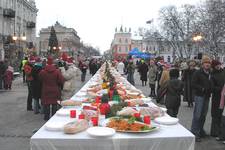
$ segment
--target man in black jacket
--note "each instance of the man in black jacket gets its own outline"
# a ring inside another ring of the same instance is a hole
[[[203,128],[204,128],[204,125],[206,117],[208,110],[209,100],[211,93],[212,89],[210,88],[212,87],[210,79],[211,77],[210,71],[211,65],[211,61],[209,57],[208,56],[204,56],[202,59],[202,68],[194,73],[192,80],[192,85],[194,92],[194,97],[195,105],[193,114],[193,118],[192,122],[191,131],[196,137],[196,142],[200,142],[201,141],[201,137],[204,137],[206,134]]]

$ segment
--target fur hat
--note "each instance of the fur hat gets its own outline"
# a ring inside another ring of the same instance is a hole
[[[194,60],[190,60],[188,63],[189,68],[191,66],[196,66],[196,61]]]
[[[202,61],[201,59],[202,64],[205,63],[210,63],[211,65],[211,60],[209,56],[205,55],[202,57]]]
[[[53,57],[52,56],[48,56],[47,60],[47,64],[50,65],[54,64],[53,63]]]
[[[217,60],[212,60],[212,63],[211,64],[213,68],[218,65],[221,65],[221,62]]]

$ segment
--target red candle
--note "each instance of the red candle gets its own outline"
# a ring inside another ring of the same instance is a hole
[[[85,115],[84,114],[80,114],[79,117],[79,119],[85,119]]]
[[[98,117],[91,117],[91,119],[93,126],[98,126]]]
[[[96,96],[95,101],[96,103],[100,103],[101,101],[101,97],[100,96]]]
[[[140,113],[134,113],[134,117],[139,118],[140,118]]]
[[[76,118],[76,110],[70,110],[70,117],[72,118]]]
[[[144,116],[144,123],[147,124],[151,124],[151,120],[150,116]]]
[[[109,91],[109,97],[111,101],[113,96],[114,91],[112,90]]]

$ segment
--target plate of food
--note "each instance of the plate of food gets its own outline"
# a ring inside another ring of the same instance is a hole
[[[89,128],[86,130],[89,135],[97,137],[105,137],[112,136],[116,133],[115,130],[115,129],[107,127],[92,127],[90,128]]]
[[[151,132],[159,129],[159,126],[155,126],[146,124],[142,122],[136,121],[134,117],[132,117],[129,119],[127,119],[119,117],[114,117],[112,118],[106,119],[104,123],[101,125],[105,125],[107,127],[115,129],[118,132],[135,133],[142,133]]]

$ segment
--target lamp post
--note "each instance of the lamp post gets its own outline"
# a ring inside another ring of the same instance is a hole
[[[18,41],[19,47],[18,53],[17,56],[20,61],[23,57],[24,52],[23,51],[23,46],[21,51],[21,40],[22,42],[27,40],[26,39],[25,33],[24,31],[22,36],[21,37],[20,25],[19,27],[19,31],[18,36],[16,36],[16,32],[14,30],[14,34],[12,38],[15,43],[16,46],[16,41]]]
[[[202,41],[203,38],[200,34],[198,35],[193,36],[192,40],[197,43],[197,53],[199,53],[199,42]]]

